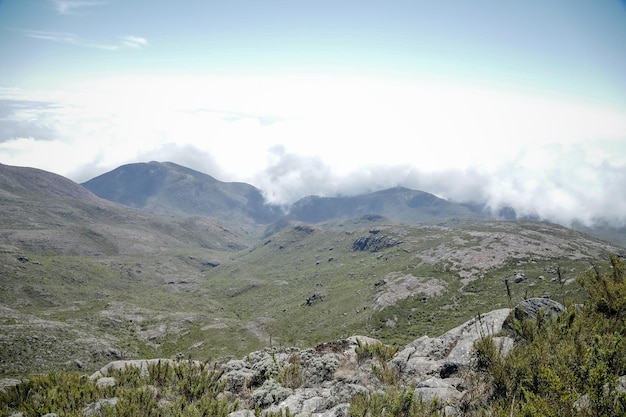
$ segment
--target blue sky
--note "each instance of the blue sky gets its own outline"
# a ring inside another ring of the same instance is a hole
[[[174,161],[227,181],[245,181],[260,187],[273,202],[290,202],[309,194],[327,195],[359,193],[398,185],[429,191],[453,200],[486,202],[492,206],[510,205],[523,213],[538,213],[545,218],[566,223],[575,219],[590,223],[601,219],[623,224],[626,218],[626,111],[626,3],[618,1],[315,1],[244,1],[0,0],[0,163],[47,169],[81,182],[126,163],[153,160]]]

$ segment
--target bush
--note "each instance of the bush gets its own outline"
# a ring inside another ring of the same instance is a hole
[[[363,343],[357,338],[356,340],[357,344],[355,351],[357,358],[357,363],[361,364],[363,362],[368,359],[375,358],[381,361],[387,361],[394,357],[398,350],[398,348],[394,346],[386,345],[379,341],[374,343]]]
[[[427,404],[416,398],[413,389],[409,388],[401,390],[392,388],[383,393],[377,393],[357,394],[352,400],[348,411],[350,417],[418,417],[439,416],[438,403]]]
[[[205,415],[209,416],[224,417],[238,408],[238,401],[230,401],[223,394],[226,382],[221,379],[221,373],[205,364],[186,362],[171,364],[161,362],[148,366],[148,372],[143,374],[137,366],[113,372],[111,376],[116,380],[115,386],[98,387],[95,382],[77,373],[53,373],[32,377],[28,380],[0,392],[0,415],[9,415],[22,412],[26,415],[42,415],[50,413],[66,416],[82,416],[84,408],[106,398],[118,398],[117,403],[104,407],[102,415],[114,417],[121,416],[156,416],[167,415],[188,417]]]
[[[624,395],[617,395],[616,388],[618,377],[626,374],[626,324],[624,320],[626,313],[626,283],[623,277],[624,266],[617,257],[611,257],[611,266],[608,272],[600,273],[597,268],[579,280],[588,293],[588,299],[584,306],[569,306],[567,312],[550,318],[540,314],[533,319],[525,319],[515,324],[517,333],[522,337],[517,345],[504,360],[491,338],[483,338],[475,343],[476,365],[489,385],[491,411],[494,416],[522,415],[527,416],[610,416],[623,414]]]

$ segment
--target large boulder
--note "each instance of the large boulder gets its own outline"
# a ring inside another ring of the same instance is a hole
[[[472,356],[474,342],[480,338],[494,335],[501,331],[504,322],[510,313],[510,309],[500,309],[474,318],[436,338],[431,338],[427,336],[423,336],[410,343],[391,360],[391,364],[399,371],[405,381],[416,379],[420,380],[433,375],[448,377],[455,375],[454,369],[459,370],[469,367]]]
[[[504,322],[510,313],[510,309],[501,309],[476,317],[436,338],[424,336],[410,343],[389,362],[393,365],[406,385],[415,384],[415,396],[425,401],[431,401],[436,398],[446,409],[446,415],[454,415],[459,413],[458,406],[466,392],[468,388],[463,378],[463,372],[470,367],[473,356],[473,350],[474,342],[480,338],[492,336],[500,332]],[[511,346],[514,340],[507,338],[500,338],[499,342],[500,346]]]
[[[522,301],[516,305],[503,324],[503,328],[509,331],[514,331],[515,328],[513,324],[515,320],[520,321],[526,319],[533,319],[538,315],[540,311],[546,316],[549,317],[566,311],[566,308],[560,303],[548,298],[530,298]]]

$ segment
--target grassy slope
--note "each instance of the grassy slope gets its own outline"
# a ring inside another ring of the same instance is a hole
[[[191,245],[177,246],[172,242],[140,253],[91,256],[54,254],[33,250],[20,250],[5,244],[0,266],[1,281],[0,303],[12,309],[3,316],[0,344],[0,373],[7,375],[57,368],[75,360],[92,369],[118,357],[172,357],[179,352],[199,360],[229,356],[239,357],[268,344],[309,346],[355,334],[375,335],[390,343],[404,344],[424,334],[437,335],[481,312],[509,305],[503,279],[523,271],[526,281],[511,285],[513,302],[524,297],[548,294],[557,299],[578,299],[578,284],[560,285],[549,282],[559,265],[566,280],[587,269],[590,259],[606,259],[609,246],[558,226],[534,223],[455,223],[445,226],[389,225],[359,220],[338,224],[290,226],[241,251],[233,252]],[[407,275],[437,282],[446,288],[442,295],[428,296],[418,293],[384,309],[376,306],[376,298],[392,288],[393,278]],[[365,251],[352,248],[355,240],[370,235],[393,246]],[[190,236],[176,228],[181,243]],[[204,239],[210,242],[211,230]],[[30,261],[17,260],[25,255]]]

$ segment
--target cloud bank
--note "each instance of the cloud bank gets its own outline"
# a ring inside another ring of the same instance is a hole
[[[184,79],[126,78],[93,85],[81,85],[67,92],[32,92],[14,89],[0,89],[0,158],[4,164],[37,167],[64,175],[80,183],[125,163],[155,160],[176,162],[226,181],[244,181],[259,187],[272,203],[288,204],[308,195],[351,195],[399,186],[426,191],[454,201],[485,204],[495,210],[509,205],[522,215],[534,215],[566,225],[576,220],[588,225],[598,222],[626,225],[626,118],[621,110],[552,97],[472,89],[460,86],[345,79]]]

